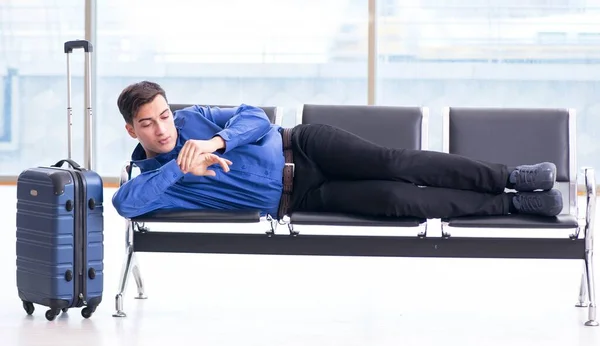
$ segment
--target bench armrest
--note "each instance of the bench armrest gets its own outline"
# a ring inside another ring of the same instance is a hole
[[[120,177],[119,186],[121,186],[131,179],[131,167],[129,162],[128,162],[122,167]]]
[[[592,167],[588,167],[583,168],[584,174],[585,183],[586,191],[586,209],[585,213],[586,245],[586,249],[588,246],[588,241],[591,244],[594,226],[595,222],[596,206],[596,201],[597,197],[596,194],[595,171]]]

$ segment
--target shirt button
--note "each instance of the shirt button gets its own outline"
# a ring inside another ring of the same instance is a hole
[[[244,170],[246,169],[246,166],[244,165],[243,164],[241,168]]]
[[[267,170],[263,173],[268,176],[269,174],[269,170],[268,172]]]

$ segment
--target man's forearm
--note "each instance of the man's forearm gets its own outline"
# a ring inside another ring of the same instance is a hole
[[[124,217],[134,217],[145,213],[156,208],[166,207],[166,202],[163,197],[165,191],[183,177],[183,173],[178,166],[176,160],[172,160],[156,170],[143,173],[122,185],[113,196],[112,201],[113,205],[119,214]]]
[[[222,152],[227,152],[232,150],[239,146],[256,142],[269,132],[271,125],[269,119],[261,108],[243,105],[236,110],[236,114],[229,118],[223,130],[219,131],[216,135],[221,137],[225,141],[225,146]]]

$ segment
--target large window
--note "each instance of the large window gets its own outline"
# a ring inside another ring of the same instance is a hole
[[[442,150],[442,107],[447,106],[545,107],[561,107],[576,108],[578,127],[578,166],[600,166],[600,144],[597,140],[600,127],[600,27],[600,1],[566,0],[477,0],[443,1],[436,0],[418,1],[397,0],[381,2],[378,20],[378,104],[422,105],[430,107],[430,148]]]
[[[32,166],[53,164],[67,155],[66,68],[66,59],[63,49],[63,43],[68,40],[84,37],[84,2],[77,0],[47,1],[40,0],[0,1],[0,176],[16,176],[23,170]],[[74,115],[75,119],[74,134],[76,159],[82,158],[83,134],[83,100],[80,93],[74,93]],[[77,71],[74,75],[74,87],[82,91],[83,57],[81,55],[72,62]]]
[[[123,162],[128,159],[136,141],[128,137],[116,105],[118,94],[127,84],[145,79],[157,81],[166,89],[170,101],[175,103],[276,105],[284,108],[283,126],[294,125],[296,108],[303,103],[366,104],[368,93],[368,0],[362,0],[196,0],[156,0],[136,1],[96,0],[95,72],[95,168],[104,176],[117,176]],[[568,107],[578,109],[578,164],[600,167],[600,143],[596,140],[600,122],[600,14],[600,0],[377,0],[376,104],[421,105],[430,107],[430,147],[436,151],[442,148],[441,110],[445,106]],[[0,1],[0,176],[15,176],[28,167],[51,164],[67,156],[66,61],[62,48],[65,41],[84,37],[84,0],[49,1],[39,0]],[[78,50],[73,57],[73,111],[74,159],[83,163],[83,54]]]
[[[255,0],[251,1],[227,0],[169,1],[167,6],[163,0],[136,2],[109,0],[98,2],[98,127],[97,148],[98,171],[104,175],[117,175],[124,161],[128,159],[136,142],[127,135],[124,128],[124,122],[116,106],[118,94],[129,83],[145,79],[156,81],[165,88],[170,102],[178,103],[274,105],[284,107],[283,125],[294,124],[296,109],[303,103],[343,103],[365,104],[367,100],[367,52],[365,39],[367,35],[368,9],[366,1],[331,0],[310,1],[300,0]]]

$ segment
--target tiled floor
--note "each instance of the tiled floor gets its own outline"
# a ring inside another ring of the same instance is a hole
[[[131,279],[125,302],[126,318],[112,318],[123,254],[124,224],[112,208],[109,200],[115,190],[106,189],[105,271],[106,275],[104,301],[90,320],[84,320],[77,309],[50,322],[46,321],[43,307],[37,306],[33,316],[28,317],[22,308],[15,286],[15,187],[0,187],[0,218],[3,222],[0,236],[0,307],[0,345],[71,345],[104,346],[114,343],[121,345],[299,345],[505,345],[600,345],[600,327],[584,327],[588,309],[575,308],[583,263],[576,261],[358,258],[227,255],[141,254],[139,258],[149,300],[134,300],[135,284]],[[255,232],[265,231],[266,224],[249,228]],[[436,232],[436,226],[430,226],[430,232]]]

